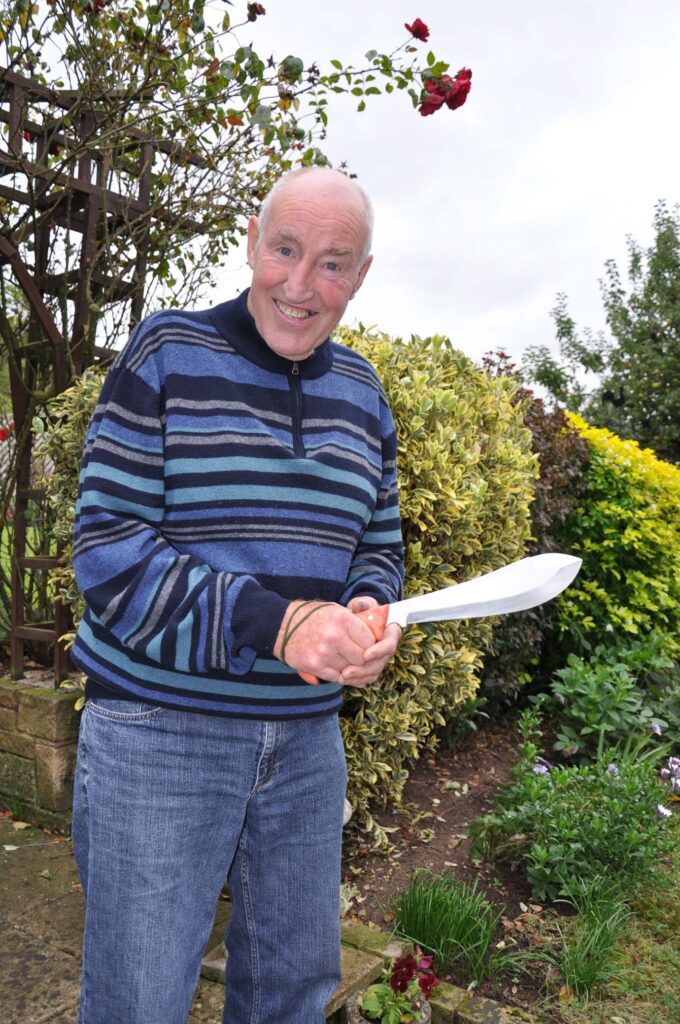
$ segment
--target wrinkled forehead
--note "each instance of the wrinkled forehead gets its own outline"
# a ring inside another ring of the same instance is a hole
[[[273,193],[264,216],[260,217],[260,230],[270,239],[273,235],[298,239],[302,236],[312,236],[329,251],[334,250],[344,254],[351,253],[359,257],[364,254],[369,243],[370,232],[369,213],[363,193],[348,180],[339,175],[336,180],[321,176],[310,175],[291,180]]]

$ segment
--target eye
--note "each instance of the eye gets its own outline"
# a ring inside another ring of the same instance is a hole
[[[340,269],[339,264],[333,261],[328,261],[325,265],[328,270],[335,272]]]
[[[284,245],[279,247],[279,253],[283,256],[290,256],[292,253],[292,247]]]

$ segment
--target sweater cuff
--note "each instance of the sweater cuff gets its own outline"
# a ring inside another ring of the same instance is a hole
[[[389,604],[399,599],[398,597],[391,593],[387,593],[385,587],[380,587],[369,580],[365,580],[357,579],[351,586],[347,587],[340,600],[341,605],[347,606],[354,597],[361,596],[370,596],[375,598],[379,604]]]
[[[253,649],[261,656],[271,657],[284,615],[290,603],[290,599],[284,597],[274,591],[268,590],[249,580],[244,583],[235,602],[231,620],[231,632],[239,648],[247,647]]]

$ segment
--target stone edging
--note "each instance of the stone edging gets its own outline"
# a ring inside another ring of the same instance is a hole
[[[345,1024],[344,1006],[348,997],[364,989],[379,977],[387,960],[400,955],[409,948],[407,944],[379,930],[362,925],[341,923],[342,951],[342,981],[326,1009],[326,1024]],[[520,1009],[506,1006],[493,1000],[471,994],[466,990],[442,982],[435,989],[431,1000],[432,1010],[432,1024],[534,1024],[534,1017]],[[201,974],[209,980],[223,983],[226,963],[224,946],[221,942],[204,957]]]
[[[524,1010],[507,1006],[493,1000],[471,994],[466,990],[442,982],[432,993],[432,1024],[533,1024],[534,1018]],[[383,968],[378,958],[387,959],[400,954],[405,947],[404,943],[396,942],[386,933],[361,925],[343,925],[341,930],[343,947],[360,952],[373,966],[378,963],[378,972]],[[341,998],[343,1004],[349,992],[357,990],[354,986],[347,988],[343,971],[343,983],[329,1008],[332,1012],[337,999]]]

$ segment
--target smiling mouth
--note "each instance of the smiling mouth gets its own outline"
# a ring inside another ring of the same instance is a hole
[[[296,308],[287,305],[279,300],[274,299],[275,304],[277,307],[286,317],[297,320],[305,320],[317,315],[315,311]]]

